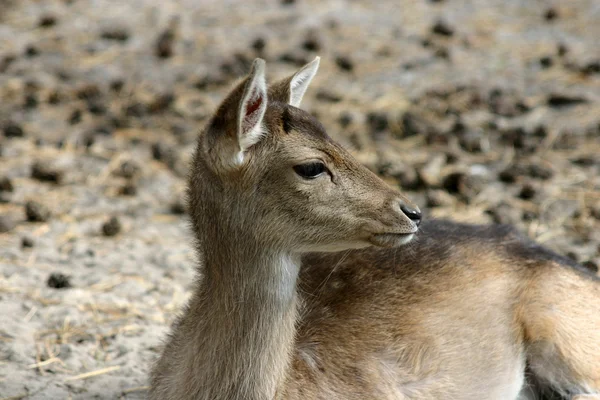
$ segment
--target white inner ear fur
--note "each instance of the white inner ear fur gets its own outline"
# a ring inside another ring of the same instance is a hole
[[[234,164],[240,165],[244,159],[244,153],[248,148],[257,143],[264,135],[264,131],[262,128],[262,122],[267,106],[267,88],[265,78],[265,62],[260,59],[256,59],[252,66],[250,77],[241,100],[238,113],[238,130],[237,134],[239,147],[239,151],[234,157]]]
[[[313,61],[306,65],[293,76],[290,83],[290,95],[289,104],[295,107],[299,107],[302,99],[310,83],[314,77],[319,67],[320,57],[316,57]]]

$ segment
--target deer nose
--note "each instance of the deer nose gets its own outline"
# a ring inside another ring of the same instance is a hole
[[[422,216],[421,212],[418,207],[412,207],[408,206],[405,204],[401,204],[400,207],[401,211],[412,221],[414,222],[416,226],[419,226],[421,222]]]

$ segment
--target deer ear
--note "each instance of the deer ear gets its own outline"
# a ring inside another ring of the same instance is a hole
[[[263,137],[262,121],[267,107],[267,92],[265,78],[265,64],[264,60],[256,58],[253,62],[250,73],[247,79],[239,106],[237,120],[238,121],[237,134],[240,151],[243,152],[256,143]]]
[[[284,102],[296,107],[299,107],[302,99],[310,83],[316,74],[319,66],[320,58],[316,57],[313,61],[307,64],[293,75],[278,82],[269,88],[269,98],[279,101]]]
[[[205,132],[204,139],[204,145],[216,164],[220,165],[226,168],[233,168],[241,165],[244,160],[245,152],[253,145],[259,142],[264,135],[264,130],[262,124],[267,106],[267,92],[265,80],[265,61],[257,58],[253,63],[249,75],[235,87],[232,91],[223,101],[215,113]]]

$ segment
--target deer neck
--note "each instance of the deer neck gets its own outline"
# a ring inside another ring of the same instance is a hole
[[[208,365],[202,366],[210,375],[205,383],[211,387],[206,398],[274,399],[278,388],[285,378],[294,341],[297,312],[296,284],[300,263],[299,256],[273,250],[253,242],[252,237],[228,232],[211,232],[213,246],[206,242],[202,244],[204,275],[196,305],[198,312],[202,313],[204,324],[195,354],[201,354]]]

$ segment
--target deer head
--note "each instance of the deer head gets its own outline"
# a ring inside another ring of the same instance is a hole
[[[299,107],[302,98],[319,66],[319,57],[291,76],[267,87],[265,80],[265,61],[255,59],[249,75],[238,84],[221,104],[201,136],[195,157],[189,187],[190,211],[198,236],[208,240],[222,230],[232,237],[254,240],[265,246],[293,252],[333,251],[370,246],[391,247],[409,242],[417,231],[421,216],[418,208],[361,164],[348,152],[329,137],[320,122]]]

